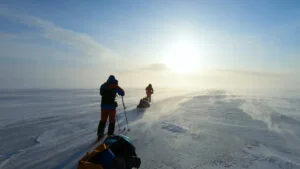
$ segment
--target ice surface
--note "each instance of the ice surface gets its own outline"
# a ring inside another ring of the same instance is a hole
[[[148,109],[142,110],[136,109],[136,105],[145,94],[143,89],[127,89],[125,98],[126,110],[131,131],[127,134],[132,140],[142,161],[141,168],[158,169],[230,169],[248,168],[253,169],[295,169],[300,168],[300,113],[300,97],[299,92],[278,92],[274,93],[238,92],[219,90],[205,90],[191,93],[182,91],[167,89],[155,89],[152,106]],[[100,98],[97,89],[78,89],[74,90],[0,90],[0,169],[38,169],[42,168],[61,169],[75,169],[79,160],[86,152],[89,146],[96,138],[96,130],[100,116],[99,109]],[[122,127],[126,125],[121,99],[118,97],[119,106],[117,110],[119,122]]]

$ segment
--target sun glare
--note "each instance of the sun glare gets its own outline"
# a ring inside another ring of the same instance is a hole
[[[169,68],[178,73],[190,73],[198,69],[200,65],[199,64],[199,54],[195,44],[187,42],[176,42],[178,43],[173,43],[167,50],[165,56],[165,63]]]

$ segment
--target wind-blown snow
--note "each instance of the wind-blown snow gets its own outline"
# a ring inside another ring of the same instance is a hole
[[[300,94],[294,91],[292,96],[289,92],[271,94],[253,93],[235,93],[227,91],[218,90],[202,91],[190,93],[164,89],[156,89],[153,98],[153,102],[150,108],[146,110],[136,109],[136,106],[144,95],[144,89],[126,89],[125,105],[131,131],[127,134],[132,140],[142,161],[141,168],[150,169],[187,169],[221,169],[225,168],[236,169],[244,168],[255,169],[259,168],[266,169],[291,169],[300,168]],[[7,90],[0,93],[0,169],[38,169],[42,168],[57,169],[75,169],[79,160],[88,150],[89,145],[96,139],[96,130],[100,116],[99,109],[100,98],[97,90]],[[119,106],[117,110],[119,122],[122,127],[126,125],[121,99],[118,98]]]

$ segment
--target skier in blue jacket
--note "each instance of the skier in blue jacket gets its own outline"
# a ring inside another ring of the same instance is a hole
[[[98,130],[97,132],[98,138],[101,138],[104,134],[107,118],[109,117],[108,135],[113,135],[114,133],[116,117],[116,111],[117,103],[115,100],[117,94],[121,95],[119,96],[124,96],[125,94],[124,90],[120,87],[118,85],[118,80],[112,75],[110,75],[107,81],[101,85],[100,90],[100,95],[102,96],[101,103],[101,119],[98,126]]]

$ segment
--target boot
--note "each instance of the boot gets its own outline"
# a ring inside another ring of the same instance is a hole
[[[113,135],[114,134],[115,124],[116,123],[110,123],[108,129],[108,135]]]
[[[97,132],[98,138],[100,138],[104,135],[105,125],[106,125],[104,121],[103,123],[100,119]]]

